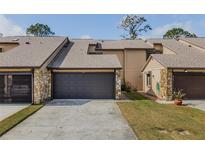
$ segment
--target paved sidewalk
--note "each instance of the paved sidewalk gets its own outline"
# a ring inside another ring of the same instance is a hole
[[[183,102],[184,104],[189,106],[195,108],[205,111],[205,100],[184,100]]]
[[[30,104],[0,104],[0,121],[15,113],[24,108],[28,106]]]

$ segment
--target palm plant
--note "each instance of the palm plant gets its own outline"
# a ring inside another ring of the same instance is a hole
[[[177,100],[182,100],[185,95],[187,94],[183,93],[183,89],[180,90],[176,91],[173,92],[173,98]]]

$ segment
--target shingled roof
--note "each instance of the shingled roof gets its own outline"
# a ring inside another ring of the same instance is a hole
[[[164,66],[168,68],[205,68],[205,51],[200,50],[192,46],[185,44],[173,39],[151,39],[153,40],[148,40],[152,43],[160,43],[165,47],[173,51],[176,54],[152,54],[151,56]]]
[[[61,53],[57,55],[48,67],[51,68],[61,68],[59,69],[73,68],[77,69],[78,68],[121,68],[121,65],[116,55],[104,55],[102,54],[98,55],[88,54],[88,50],[89,44],[94,44],[97,42],[93,40],[71,40],[71,42],[68,47],[63,49]]]
[[[18,36],[14,36],[10,37],[4,37],[0,38],[0,43],[14,43],[18,44],[17,46],[5,52],[1,53],[0,54],[0,66],[1,68],[8,67],[40,67],[47,59],[63,42],[68,37],[56,37],[58,36],[52,37],[46,37]]]
[[[108,40],[98,41],[101,45],[101,49],[106,50],[110,49],[109,50],[125,49],[152,49],[153,47],[153,46],[147,43],[143,40],[139,39],[135,40]]]
[[[205,49],[205,38],[203,37],[200,37],[196,38],[180,38],[180,39],[189,43],[197,46]]]

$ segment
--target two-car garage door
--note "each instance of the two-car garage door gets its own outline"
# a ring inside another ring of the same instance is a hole
[[[185,98],[190,99],[204,99],[205,97],[205,73],[185,72],[177,72],[175,73],[174,74],[174,81],[173,86],[174,84],[174,90],[178,90],[183,89],[183,92],[187,94],[186,95]]]
[[[91,72],[83,73],[59,73],[59,72],[53,74],[53,98],[56,99],[112,99],[114,98],[115,88],[114,90],[115,84],[115,77],[113,72],[101,73],[95,73]]]

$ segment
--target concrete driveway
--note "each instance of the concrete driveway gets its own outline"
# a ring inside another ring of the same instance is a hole
[[[188,106],[191,107],[199,109],[205,111],[205,100],[183,100],[183,104]],[[167,101],[161,100],[157,100],[155,101],[161,104],[174,104],[174,101]]]
[[[54,100],[48,104],[36,113],[11,130],[3,136],[0,139],[114,139],[112,140],[118,139],[127,140],[136,139],[136,137],[132,130],[129,126],[127,122],[122,115],[117,105],[114,100]]]
[[[0,104],[0,121],[15,113],[28,106],[30,104]]]
[[[205,111],[205,100],[184,100],[183,102],[184,104],[189,106],[195,108]]]

